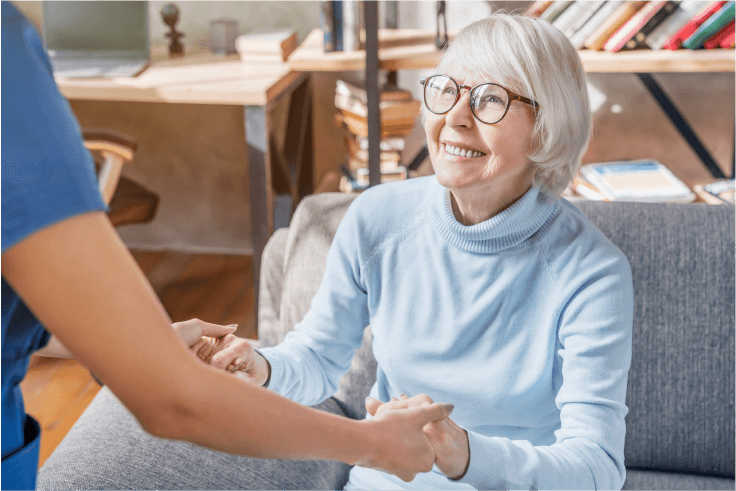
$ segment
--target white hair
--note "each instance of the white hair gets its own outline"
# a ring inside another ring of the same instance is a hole
[[[473,23],[461,30],[445,52],[437,67],[438,73],[446,73],[452,66],[478,77],[492,77],[510,89],[537,102],[536,122],[532,135],[532,148],[528,158],[536,168],[533,184],[542,186],[551,196],[558,197],[575,176],[591,135],[592,119],[585,77],[577,51],[563,33],[546,21],[524,16],[494,13],[490,17]]]

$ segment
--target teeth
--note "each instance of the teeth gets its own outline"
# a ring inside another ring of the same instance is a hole
[[[466,149],[462,149],[448,144],[446,146],[446,152],[453,155],[470,158],[476,158],[485,155],[483,152]]]

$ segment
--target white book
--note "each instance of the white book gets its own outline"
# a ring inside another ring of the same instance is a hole
[[[573,2],[564,0],[555,0],[539,17],[540,19],[545,20],[551,23],[555,21]]]
[[[592,1],[580,2],[584,7],[580,10],[579,14],[567,27],[563,32],[569,39],[588,22],[593,16],[606,2],[603,0],[601,1]]]
[[[359,11],[359,0],[342,0],[342,13],[343,17],[342,21],[343,31],[343,51],[356,51],[360,50],[360,35],[361,29]]]
[[[690,202],[697,198],[695,194],[667,168],[656,160],[646,159],[634,161],[601,163],[584,165],[580,169],[581,176],[594,186],[608,199],[614,201],[667,202]]]
[[[571,43],[576,49],[580,49],[583,47],[586,40],[590,35],[621,6],[622,2],[616,1],[608,1],[591,17],[589,21],[584,24],[582,28],[577,31],[570,39]]]
[[[677,32],[683,27],[700,11],[708,4],[701,1],[686,0],[680,3],[678,7],[658,26],[648,35],[644,42],[650,49],[655,50],[662,49],[663,45]]]

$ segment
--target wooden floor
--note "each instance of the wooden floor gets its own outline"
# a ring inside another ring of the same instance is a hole
[[[240,324],[236,334],[241,337],[256,338],[254,307],[252,256],[241,256],[133,251],[133,255],[148,278],[169,314],[173,322],[197,318],[217,324]],[[50,455],[100,389],[87,370],[74,360],[60,359],[33,356],[27,374],[21,385],[27,412],[38,420],[42,430],[39,466]]]

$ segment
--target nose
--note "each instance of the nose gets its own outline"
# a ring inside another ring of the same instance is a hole
[[[470,127],[474,124],[474,117],[471,110],[469,101],[470,97],[470,87],[461,86],[459,89],[458,99],[455,104],[448,113],[445,114],[446,122],[449,126]],[[466,89],[465,93],[462,89]]]

